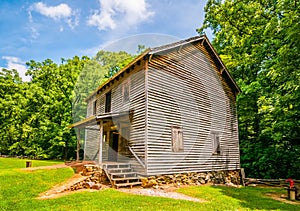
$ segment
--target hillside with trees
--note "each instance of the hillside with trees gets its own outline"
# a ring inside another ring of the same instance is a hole
[[[286,178],[290,177],[300,179],[300,51],[300,2],[295,0],[253,0],[249,1],[241,0],[208,0],[205,10],[205,18],[202,27],[196,30],[200,35],[208,29],[213,31],[213,45],[243,92],[238,95],[237,103],[238,107],[239,132],[241,159],[241,167],[245,168],[246,176],[260,178]],[[84,57],[80,58],[76,56],[71,59],[62,59],[60,64],[56,64],[50,59],[41,62],[31,61],[27,63],[28,70],[27,74],[33,79],[29,82],[23,82],[17,71],[4,69],[0,70],[0,154],[27,156],[44,159],[71,159],[75,157],[76,139],[75,131],[66,126],[85,117],[85,99],[91,91],[113,75],[128,63],[134,57],[124,52],[113,52],[101,51],[93,58]]]
[[[91,59],[85,56],[81,58],[76,56],[71,59],[62,59],[59,65],[48,59],[42,62],[31,61],[27,63],[28,69],[27,74],[32,78],[30,82],[23,82],[16,70],[10,70],[2,69],[0,72],[0,145],[0,154],[8,155],[25,156],[42,159],[74,159],[77,139],[74,130],[67,127],[75,121],[85,118],[86,114],[86,105],[85,98],[98,86],[110,77],[118,70],[127,64],[130,60],[133,57],[125,52],[115,52],[99,51],[95,58]]]

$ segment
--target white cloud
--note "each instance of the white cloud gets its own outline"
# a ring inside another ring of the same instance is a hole
[[[21,61],[21,59],[17,57],[9,56],[4,56],[1,58],[7,61],[7,67],[3,67],[3,68],[10,69],[16,69],[18,72],[23,81],[30,81],[31,79],[31,77],[25,75],[26,71],[27,71],[25,63]]]
[[[71,16],[72,10],[67,4],[60,4],[57,6],[48,6],[45,4],[41,2],[39,2],[32,5],[33,10],[34,10],[45,16],[49,17],[55,20],[57,20]]]
[[[34,26],[30,26],[31,37],[34,39],[37,39],[39,36],[40,35],[38,31]]]
[[[31,5],[28,11],[29,19],[30,22],[33,22],[33,18],[31,12],[34,11],[52,19],[56,21],[60,21],[62,20],[66,22],[69,26],[70,28],[74,29],[79,23],[79,10],[72,10],[72,8],[68,5],[64,3],[62,3],[56,6],[48,6],[42,2],[38,2]],[[60,30],[61,32],[61,27]]]
[[[99,0],[100,4],[100,10],[96,10],[88,19],[87,24],[91,26],[96,26],[100,30],[114,29],[118,27],[128,26],[127,27],[133,26],[145,21],[149,18],[154,15],[154,12],[149,10],[149,6],[146,2],[146,0]]]

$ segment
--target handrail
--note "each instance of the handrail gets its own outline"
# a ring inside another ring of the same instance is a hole
[[[143,167],[145,170],[146,167],[144,163],[137,155],[132,148],[128,145],[128,147],[130,151],[134,156],[136,159]]]
[[[111,178],[111,177],[108,172],[107,165],[102,165],[102,169],[103,169],[106,175],[110,181],[110,182],[113,188],[114,185],[114,182]]]

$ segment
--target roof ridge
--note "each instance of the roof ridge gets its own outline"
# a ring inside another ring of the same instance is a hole
[[[202,39],[205,38],[205,35],[198,35],[193,37],[192,37],[182,40],[181,40],[171,43],[159,46],[151,48],[150,49],[149,55],[150,54],[154,54],[158,52],[168,50],[173,48],[176,47],[194,42]]]

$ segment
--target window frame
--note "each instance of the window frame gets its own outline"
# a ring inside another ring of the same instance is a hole
[[[105,94],[105,113],[107,113],[111,112],[112,97],[112,93],[111,90],[109,91]],[[107,100],[108,102],[108,96],[110,96],[109,101],[109,106],[108,104]]]
[[[96,115],[97,113],[97,99],[93,101],[93,115]]]
[[[212,142],[212,155],[221,155],[222,149],[221,151],[221,146],[220,142],[221,138],[220,133],[215,131],[213,131],[211,132]]]
[[[183,131],[181,127],[176,126],[172,126],[171,129],[171,134],[172,140],[171,138],[172,144],[171,142],[172,148],[172,152],[183,152],[184,150],[184,146]]]
[[[122,87],[122,93],[123,103],[126,103],[130,101],[130,80],[127,80],[123,82]]]

